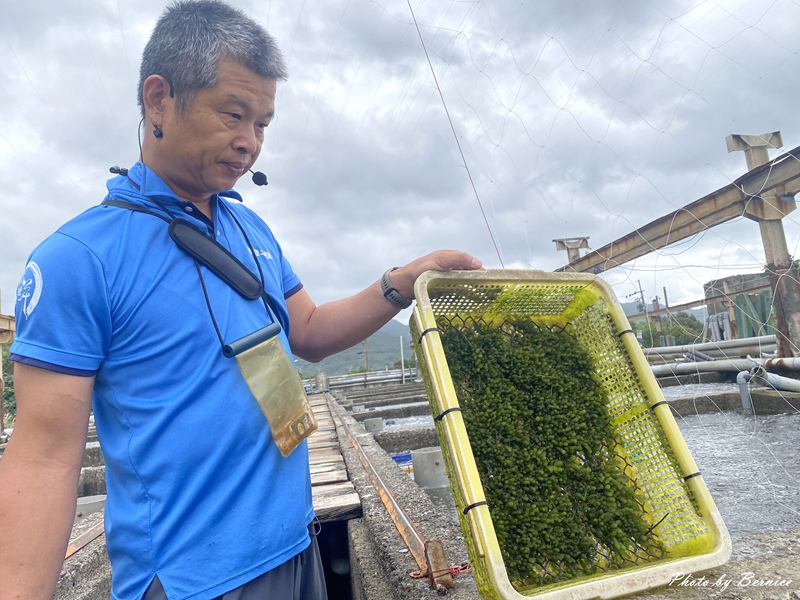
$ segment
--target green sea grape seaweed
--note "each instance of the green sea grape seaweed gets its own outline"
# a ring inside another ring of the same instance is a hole
[[[628,478],[621,469],[608,412],[606,394],[594,377],[591,359],[570,334],[538,326],[528,319],[507,321],[500,328],[477,322],[459,328],[440,322],[441,338],[509,577],[517,585],[544,585],[598,572],[633,565],[646,550],[658,546]]]

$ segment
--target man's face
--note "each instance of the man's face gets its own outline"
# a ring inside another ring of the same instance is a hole
[[[179,113],[173,109],[164,113],[164,136],[157,145],[162,175],[177,192],[188,200],[205,200],[212,194],[232,188],[236,182],[252,165],[259,155],[264,137],[264,131],[273,116],[276,91],[276,80],[265,79],[233,61],[223,59],[218,66],[216,86],[197,91],[188,108]]]

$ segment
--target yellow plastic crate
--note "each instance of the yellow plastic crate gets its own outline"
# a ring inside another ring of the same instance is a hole
[[[412,338],[433,413],[445,462],[478,589],[485,599],[501,600],[529,598],[556,599],[612,598],[666,584],[678,573],[696,572],[724,564],[730,556],[731,542],[726,528],[669,409],[634,334],[610,287],[597,276],[524,270],[489,270],[442,273],[430,271],[420,276],[415,285],[416,306],[411,321]],[[573,335],[592,358],[596,378],[605,389],[620,466],[644,504],[643,515],[664,549],[657,558],[641,553],[631,558],[629,566],[544,586],[517,589],[508,578],[463,419],[460,408],[436,325],[458,326],[477,319],[498,327],[508,318],[531,318],[538,326],[557,327]]]

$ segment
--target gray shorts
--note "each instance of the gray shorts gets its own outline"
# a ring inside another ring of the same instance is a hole
[[[218,597],[217,600],[327,600],[327,594],[322,563],[316,536],[311,525],[309,529],[311,543],[307,549],[284,563],[243,585]],[[168,600],[160,582],[156,576],[141,600]]]

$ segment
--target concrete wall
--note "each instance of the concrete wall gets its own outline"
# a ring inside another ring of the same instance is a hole
[[[408,574],[419,568],[411,556],[379,496],[367,478],[366,473],[344,432],[338,431],[349,475],[362,499],[363,515],[359,522],[350,523],[351,543],[351,568],[354,590],[359,590],[354,597],[365,600],[422,600],[438,598],[437,592],[428,589],[427,580],[412,579]],[[379,475],[418,530],[424,539],[438,539],[443,542],[449,564],[459,564],[468,560],[461,530],[454,520],[452,509],[436,506],[426,492],[417,486],[411,477],[403,472],[357,421],[346,415],[347,421]],[[456,587],[448,592],[447,597],[457,600],[480,600],[472,577],[467,575],[456,578]]]
[[[105,544],[105,536],[102,535],[96,539],[65,561],[54,595],[52,600],[109,600],[111,587],[111,568]],[[73,529],[71,540],[103,521],[103,513],[99,512],[78,520]]]

